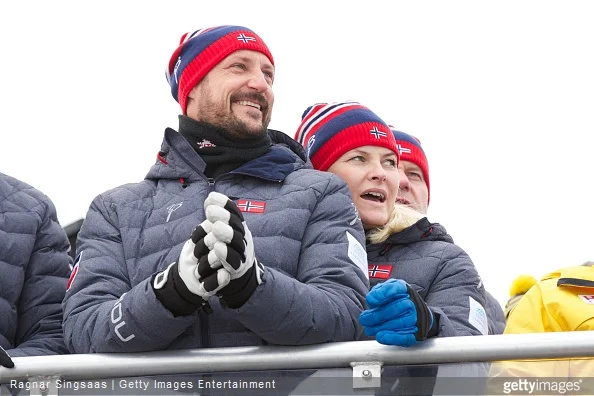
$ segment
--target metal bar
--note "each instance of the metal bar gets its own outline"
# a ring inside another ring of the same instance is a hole
[[[0,368],[0,383],[6,383],[13,379],[25,379],[32,376],[60,375],[65,380],[100,379],[155,375],[199,373],[233,371],[268,370],[349,367],[351,362],[376,361],[386,364],[429,364],[471,362],[485,362],[499,360],[551,358],[594,357],[594,331],[455,337],[430,339],[409,348],[381,345],[374,341],[340,342],[296,347],[278,346],[263,346],[164,351],[140,353],[94,354],[79,354],[14,358],[15,368],[11,369]]]

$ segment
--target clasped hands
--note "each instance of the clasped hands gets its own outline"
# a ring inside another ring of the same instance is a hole
[[[256,260],[252,235],[241,213],[234,202],[221,193],[211,192],[204,203],[206,219],[194,229],[190,238],[183,247],[179,258],[178,267],[179,274],[189,291],[201,297],[205,300],[216,294],[220,296],[229,307],[237,308],[243,305],[262,281],[263,267]]]

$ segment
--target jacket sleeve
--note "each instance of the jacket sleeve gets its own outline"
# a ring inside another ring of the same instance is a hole
[[[175,318],[157,299],[150,283],[152,276],[144,280],[132,287],[122,243],[122,239],[117,220],[117,213],[111,209],[111,205],[103,200],[103,196],[99,196],[92,203],[78,236],[77,253],[78,254],[69,289],[64,300],[64,320],[63,324],[66,345],[71,352],[80,353],[107,352],[135,352],[165,349],[171,342],[197,320],[195,315]]]
[[[439,271],[426,296],[426,302],[432,310],[440,316],[439,337],[482,335],[488,335],[488,321],[486,309],[485,292],[482,282],[474,265],[470,258],[461,248],[454,244],[449,244],[442,252]]]
[[[26,267],[23,286],[18,303],[18,322],[15,339],[16,348],[7,352],[13,357],[59,354],[64,354],[68,352],[64,344],[62,329],[62,310],[61,303],[64,296],[70,265],[72,261],[68,253],[70,245],[67,236],[58,222],[55,207],[47,197],[43,196],[39,212],[40,216],[40,224],[35,236],[35,243]]]
[[[365,295],[369,288],[367,273],[367,258],[364,246],[364,233],[356,212],[347,185],[336,176],[332,176],[320,195],[312,211],[302,239],[297,276],[293,278],[276,269],[265,268],[265,280],[254,292],[248,301],[238,309],[228,309],[241,323],[271,344],[294,345],[356,340],[363,333],[357,319],[363,308]]]
[[[487,313],[489,324],[489,334],[503,334],[506,324],[505,315],[502,308],[500,304],[497,300],[492,294],[485,290],[486,305]]]

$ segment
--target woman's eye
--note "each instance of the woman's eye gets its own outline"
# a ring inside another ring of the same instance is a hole
[[[350,157],[349,161],[353,160],[354,161],[358,161],[363,162],[365,160],[363,156],[355,156],[351,158]]]
[[[385,161],[388,165],[388,166],[396,168],[397,167],[397,163],[396,160],[392,159],[389,159]]]

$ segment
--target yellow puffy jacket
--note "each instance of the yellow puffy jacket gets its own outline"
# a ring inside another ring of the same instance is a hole
[[[505,329],[504,334],[575,331],[594,330],[594,267],[586,266],[575,266],[558,270],[545,276],[525,294],[511,312]],[[594,358],[578,358],[574,359],[564,359],[529,361],[512,361],[493,363],[490,373],[491,377],[551,377],[566,378],[589,377],[594,376]]]
[[[586,266],[576,266],[562,269],[548,274],[528,291],[512,311],[508,319],[504,334],[519,333],[552,332],[594,330],[594,267]]]

